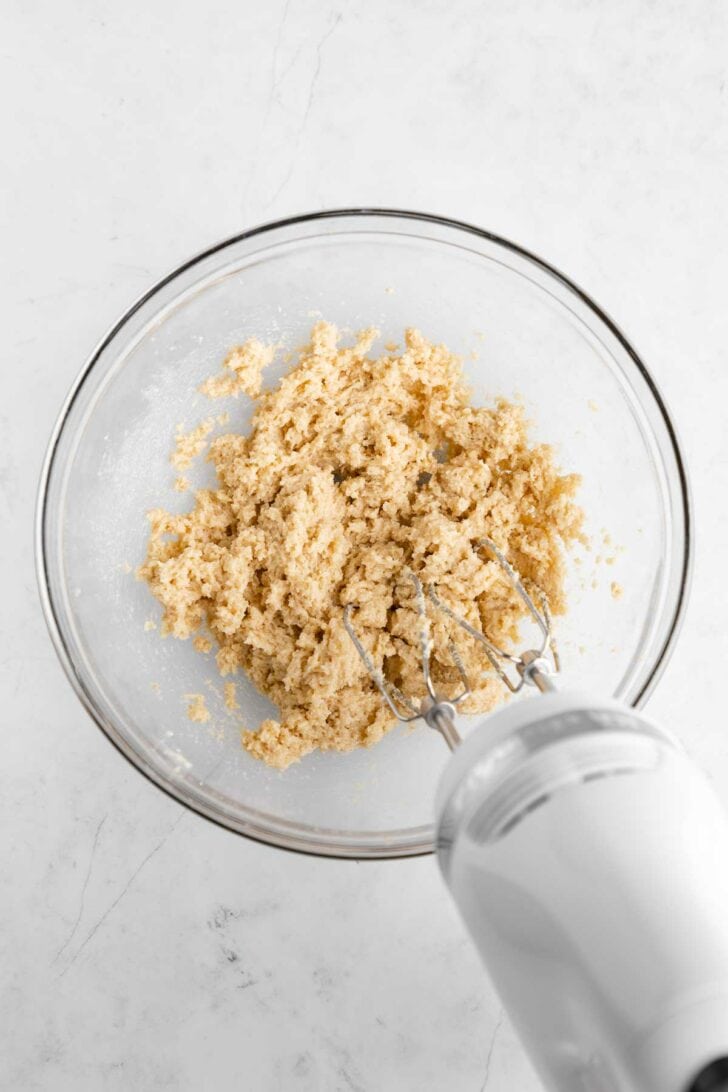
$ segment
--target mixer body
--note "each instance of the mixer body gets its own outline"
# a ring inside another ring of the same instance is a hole
[[[717,1092],[728,1089],[728,819],[707,780],[671,737],[627,706],[568,693],[550,693],[508,706],[479,725],[452,756],[438,792],[438,855],[442,872],[507,1011],[546,1088],[555,1092]]]

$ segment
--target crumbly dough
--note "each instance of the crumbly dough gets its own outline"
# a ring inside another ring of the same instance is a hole
[[[197,456],[204,450],[207,437],[214,427],[214,418],[208,418],[188,434],[183,433],[181,424],[177,426],[175,441],[175,449],[170,457],[170,461],[177,470],[186,470]]]
[[[217,643],[217,664],[223,676],[242,670],[278,706],[279,716],[242,735],[247,751],[280,769],[318,748],[344,751],[376,743],[394,724],[344,630],[344,605],[354,606],[353,620],[372,657],[390,682],[409,695],[423,695],[417,616],[408,569],[437,587],[439,597],[498,642],[514,642],[525,610],[495,561],[473,545],[487,535],[503,550],[525,579],[543,590],[555,615],[564,612],[564,547],[581,538],[582,514],[574,499],[579,477],[559,474],[550,446],[529,443],[523,408],[500,399],[487,409],[473,406],[457,359],[445,346],[432,344],[414,329],[406,330],[404,351],[368,357],[378,332],[365,330],[352,347],[341,347],[335,326],[318,321],[297,364],[272,391],[262,394],[248,436],[232,433],[213,439],[208,456],[218,473],[218,489],[197,491],[193,511],[180,515],[153,510],[147,559],[139,571],[164,608],[164,630],[181,639],[193,635],[204,622]],[[489,667],[479,647],[459,632],[458,644],[474,690],[464,711],[485,712],[502,699],[502,684],[482,673]],[[438,689],[448,694],[458,687],[458,677],[446,646],[452,625],[443,614],[433,615],[433,673]],[[250,341],[225,362],[272,358]]]
[[[235,396],[242,392],[247,394],[252,398],[256,398],[260,393],[262,381],[262,372],[272,361],[275,351],[275,346],[266,346],[257,339],[252,337],[241,346],[232,349],[225,358],[221,374],[208,378],[200,387],[201,392],[212,398]]]
[[[210,719],[211,715],[206,705],[204,694],[198,693],[196,694],[190,694],[186,695],[188,702],[187,715],[190,720],[199,723],[207,723]]]

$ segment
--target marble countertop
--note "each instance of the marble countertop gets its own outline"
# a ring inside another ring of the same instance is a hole
[[[649,710],[678,732],[728,797],[728,752],[721,681],[728,652],[722,572],[728,528],[728,366],[728,211],[728,8],[718,0],[683,3],[454,0],[306,4],[299,0],[100,4],[11,1],[6,10],[0,81],[4,104],[0,269],[4,327],[0,379],[0,507],[3,517],[0,780],[0,1088],[11,1090],[135,1090],[295,1092],[536,1092],[537,1083],[441,884],[433,859],[360,864],[296,857],[244,841],[181,809],[123,762],[82,711],[55,659],[39,609],[31,555],[34,494],[45,442],[65,393],[91,347],[121,310],[150,283],[202,246],[266,219],[333,206],[364,204],[422,209],[473,221],[541,253],[587,289],[619,322],[640,349],[674,411],[692,473],[699,534],[693,594],[683,635]]]

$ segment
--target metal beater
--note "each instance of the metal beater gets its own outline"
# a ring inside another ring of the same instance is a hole
[[[467,622],[410,572],[418,615],[426,699],[416,702],[386,681],[353,628],[351,607],[345,610],[344,623],[362,661],[394,717],[406,723],[422,718],[442,734],[453,753],[443,773],[436,800],[438,858],[442,873],[513,1023],[546,1088],[556,1092],[728,1092],[728,822],[720,800],[673,736],[621,702],[568,691],[557,692],[554,680],[559,668],[547,601],[538,591],[539,607],[501,551],[488,539],[476,544],[496,558],[540,633],[539,646],[519,654],[503,649]],[[428,607],[443,613],[482,648],[501,681],[514,694],[528,685],[542,692],[538,700],[514,702],[487,717],[461,742],[454,713],[472,691],[456,642],[448,642],[463,690],[454,697],[438,696],[431,673],[432,641]]]
[[[546,597],[539,591],[540,611],[525,588],[521,579],[499,549],[491,540],[484,538],[475,543],[474,549],[488,549],[496,559],[542,635],[540,647],[517,654],[501,648],[440,599],[432,585],[428,585],[426,592],[419,577],[413,572],[408,573],[415,589],[415,601],[420,621],[419,632],[423,675],[428,697],[418,705],[398,688],[387,682],[358,637],[351,619],[352,608],[348,605],[344,611],[344,626],[369,674],[395,718],[406,724],[421,719],[441,733],[452,751],[461,741],[454,719],[457,707],[471,695],[472,691],[457,644],[451,639],[448,644],[450,655],[460,677],[463,688],[457,696],[445,698],[438,695],[435,689],[430,668],[432,645],[431,629],[427,609],[427,600],[482,646],[493,669],[510,692],[517,693],[528,683],[544,693],[555,689],[554,677],[560,669],[559,657],[552,636],[552,622]],[[511,680],[503,664],[512,664],[516,670],[516,680]]]

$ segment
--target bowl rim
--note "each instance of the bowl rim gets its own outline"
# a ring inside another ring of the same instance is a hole
[[[235,822],[214,811],[183,786],[171,782],[132,749],[121,734],[101,716],[76,671],[72,655],[64,639],[49,583],[46,529],[50,483],[62,433],[78,395],[104,350],[135,314],[162,289],[197,264],[231,246],[266,233],[306,223],[357,217],[387,218],[414,221],[465,232],[495,244],[533,263],[580,299],[611,332],[632,361],[649,390],[664,425],[677,470],[681,502],[684,548],[677,596],[667,632],[650,673],[630,704],[639,709],[651,694],[672,655],[685,616],[692,578],[694,547],[694,510],[686,463],[676,428],[664,399],[645,364],[615,321],[594,299],[566,275],[532,251],[496,233],[450,217],[411,210],[364,206],[327,209],[265,222],[217,242],[184,261],[138,296],[100,339],[79,372],[61,406],[47,445],[40,474],[34,521],[34,548],[36,577],[44,619],[57,656],[67,678],[84,708],[105,736],[132,766],[171,798],[220,827],[257,842],[293,852],[336,859],[382,860],[433,854],[436,846],[432,838],[389,848],[384,845],[373,850],[356,844],[335,846],[319,840],[284,833],[266,832],[243,822]]]

